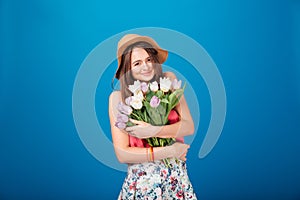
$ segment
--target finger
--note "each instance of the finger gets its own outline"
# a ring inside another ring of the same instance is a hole
[[[186,151],[183,151],[180,155],[180,157],[185,157]]]
[[[133,132],[129,132],[129,135],[134,136],[135,138],[135,135],[136,137],[135,132],[131,131]]]
[[[140,124],[141,121],[136,120],[129,118],[130,121],[136,124]]]
[[[134,136],[135,136],[135,131],[131,130],[132,131],[127,131],[128,134]]]
[[[144,124],[145,122],[137,120],[131,119],[132,118],[128,119],[133,123],[140,125]]]
[[[186,157],[185,156],[181,156],[180,158],[182,161],[186,161]]]
[[[190,147],[188,146],[184,149],[187,151],[188,151]]]
[[[125,130],[125,131],[130,132],[134,130],[136,128],[132,127],[127,127]]]

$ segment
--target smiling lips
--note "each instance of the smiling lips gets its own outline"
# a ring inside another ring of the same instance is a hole
[[[142,75],[147,76],[151,75],[152,73],[150,70],[149,72],[143,73],[141,73]]]

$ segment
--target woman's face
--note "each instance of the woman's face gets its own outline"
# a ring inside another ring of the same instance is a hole
[[[154,65],[153,60],[146,51],[142,48],[135,48],[132,50],[131,59],[131,71],[133,78],[141,81],[145,81],[146,82],[151,80],[154,76],[155,71],[154,70]]]

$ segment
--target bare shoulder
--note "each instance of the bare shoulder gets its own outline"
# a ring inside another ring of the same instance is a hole
[[[114,103],[121,100],[121,92],[119,91],[114,91],[110,94],[109,99],[111,103]]]
[[[172,80],[176,79],[176,75],[172,72],[170,71],[166,71],[168,72],[164,72],[164,76],[170,78]]]
[[[112,116],[111,121],[114,117],[115,116],[116,116],[118,111],[117,110],[117,106],[115,105],[119,105],[118,104],[121,100],[121,92],[119,91],[114,91],[110,94],[109,99],[109,111],[111,118]]]

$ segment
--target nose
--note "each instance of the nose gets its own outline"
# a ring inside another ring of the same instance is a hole
[[[144,61],[141,69],[144,70],[148,70],[150,68],[150,64]]]

